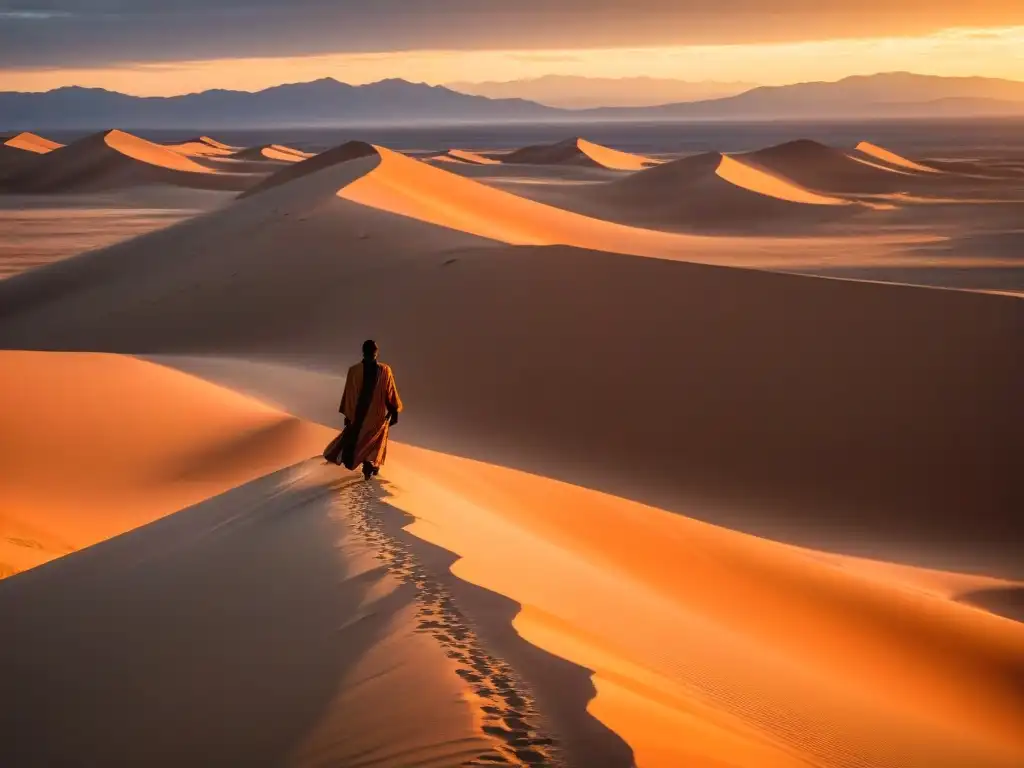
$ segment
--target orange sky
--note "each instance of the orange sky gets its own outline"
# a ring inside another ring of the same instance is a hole
[[[44,90],[69,84],[102,87],[140,95],[167,95],[214,88],[254,90],[286,82],[305,81],[327,76],[356,84],[394,77],[434,84],[463,80],[504,80],[535,77],[551,73],[611,77],[646,75],[682,79],[756,82],[769,85],[811,80],[835,80],[849,75],[893,71],[962,76],[975,75],[1024,80],[1024,26],[980,28],[952,28],[918,37],[879,37],[780,43],[530,50],[433,50],[381,53],[357,53],[265,58],[242,58],[150,63],[127,63],[112,67],[0,70],[0,90]]]

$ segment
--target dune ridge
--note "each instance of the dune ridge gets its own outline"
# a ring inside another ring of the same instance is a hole
[[[378,146],[351,143],[283,169],[258,190],[219,212],[0,282],[0,346],[143,353],[265,400],[273,418],[337,425],[337,390],[362,338],[377,337],[410,405],[385,473],[395,506],[413,515],[410,533],[459,557],[450,571],[522,606],[513,623],[524,639],[595,673],[591,712],[631,746],[640,765],[669,768],[689,764],[901,768],[1016,768],[1024,754],[1024,626],[960,601],[977,588],[1019,588],[1021,581],[1018,457],[1024,432],[1018,402],[1024,362],[1015,352],[1024,324],[1024,304],[1011,297],[817,278],[688,263],[685,259],[741,260],[736,248],[811,250],[824,241],[696,237],[613,224],[488,187]],[[144,563],[143,604],[181,606],[183,626],[210,621],[199,591],[218,558],[187,557],[193,546],[249,546],[239,532],[255,525],[263,558],[227,557],[265,577],[268,562],[318,607],[309,613],[282,588],[267,623],[266,600],[233,577],[219,583],[210,604],[256,605],[258,638],[277,628],[338,647],[338,616],[393,616],[396,634],[416,633],[410,615],[385,612],[347,577],[365,570],[338,564],[320,514],[341,489],[334,479],[301,466],[294,475],[257,479],[236,497],[159,522],[160,531],[188,529],[162,556],[144,530],[0,584],[21,624],[44,636],[65,636],[65,626],[29,607],[99,573],[98,584],[123,580],[122,559]],[[681,175],[750,201],[806,212],[865,210],[865,206],[811,202],[850,193],[818,189],[748,158],[709,155],[631,175],[653,189]],[[158,483],[235,457],[235,446],[195,450],[191,443],[134,475]],[[25,630],[7,667],[19,691],[39,690],[24,661],[38,634]],[[57,432],[41,431],[31,408],[14,408],[40,447],[21,458],[30,468],[42,464]],[[851,173],[909,178],[839,153],[820,157]],[[298,752],[310,765],[340,743],[328,726]],[[342,494],[340,512],[370,528],[369,499]],[[40,401],[59,400],[60,371],[41,369]],[[799,145],[764,157],[780,164],[822,153]],[[446,575],[452,561],[424,548],[421,566]],[[190,565],[200,566],[191,591],[168,590]],[[317,655],[317,680],[338,681],[331,659]],[[89,461],[129,451],[113,437]],[[382,667],[401,669],[407,656],[383,651]],[[307,621],[325,616],[331,631],[307,633]],[[189,386],[163,400],[203,400]],[[367,663],[357,679],[370,682],[381,667]],[[113,623],[116,637],[145,628]],[[443,701],[466,691],[441,685]],[[197,537],[196,517],[214,523]],[[436,672],[436,654],[418,665]],[[76,704],[60,722],[76,724]]]
[[[531,146],[519,149],[502,156],[500,162],[510,164],[567,165],[583,165],[623,171],[633,171],[658,164],[658,160],[616,150],[593,143],[579,137],[575,137],[552,144]]]
[[[23,150],[39,154],[44,154],[64,146],[64,145],[33,133],[27,132],[20,133],[3,139],[2,144],[5,146]]]
[[[855,150],[873,159],[898,168],[924,173],[942,173],[938,169],[910,160],[884,148],[863,140],[857,144]]]
[[[239,147],[233,147],[206,136],[198,136],[176,144],[166,144],[167,148],[188,156],[201,157],[227,157],[239,151]]]
[[[232,159],[245,160],[272,160],[281,162],[296,163],[314,156],[312,154],[278,144],[268,144],[242,149],[226,155]]]
[[[252,180],[240,174],[219,173],[180,153],[125,132],[115,129],[94,134],[40,156],[20,173],[8,178],[12,190],[33,193],[79,192],[153,184],[167,184],[205,189],[244,189]]]
[[[57,355],[35,352],[0,351],[3,369],[19,372],[0,381],[0,397],[6,405],[0,413],[0,430],[5,435],[0,454],[5,470],[0,528],[0,569],[17,572],[132,529],[242,483],[307,457],[331,433],[323,428],[306,425],[244,397],[145,362],[103,354]],[[54,461],[55,445],[64,445],[75,459]],[[150,406],[159,400],[175,404],[173,416]],[[130,381],[137,398],[125,397],[124,381]]]
[[[433,161],[443,162],[466,163],[474,165],[501,165],[501,160],[489,157],[479,153],[456,149],[450,149],[445,152],[428,158]]]
[[[838,149],[810,140],[802,139],[735,156],[744,162],[788,179],[811,190],[827,193],[866,194],[895,192],[907,189],[907,177],[890,168],[862,163]]]

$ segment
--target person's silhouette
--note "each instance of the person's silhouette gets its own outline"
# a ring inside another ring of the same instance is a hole
[[[361,465],[363,476],[367,479],[377,474],[386,457],[389,428],[398,423],[398,415],[403,409],[391,368],[377,360],[378,348],[374,340],[367,340],[362,345],[363,360],[349,369],[339,411],[345,416],[345,427],[340,440],[340,463],[352,470]]]

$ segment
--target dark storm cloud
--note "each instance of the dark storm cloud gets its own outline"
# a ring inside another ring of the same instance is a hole
[[[152,61],[434,49],[557,48],[704,43],[733,43],[921,33],[952,25],[991,25],[1024,23],[1024,2],[1013,0],[858,0],[643,0],[289,0],[0,0],[0,67],[83,66]]]

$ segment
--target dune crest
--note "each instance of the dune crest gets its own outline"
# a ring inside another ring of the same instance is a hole
[[[663,768],[719,761],[731,765],[783,766],[860,764],[896,768],[910,764],[1007,768],[1024,755],[1024,736],[1017,727],[1024,714],[1024,694],[1016,684],[1024,673],[1024,626],[936,596],[923,597],[911,584],[861,567],[861,563],[760,539],[535,476],[400,446],[392,474],[398,494],[393,503],[416,517],[411,533],[463,556],[452,569],[461,578],[509,596],[524,606],[514,624],[527,640],[595,671],[596,696],[589,709],[630,743],[639,765]],[[518,577],[517,561],[529,551],[530,578]]]
[[[443,162],[468,163],[474,165],[501,165],[501,160],[491,158],[481,154],[464,150],[454,149],[450,149],[443,153],[429,158],[434,161]]]
[[[715,172],[717,176],[738,187],[770,197],[791,202],[812,205],[849,205],[850,201],[835,197],[814,193],[788,181],[766,172],[727,155],[723,155]]]
[[[225,157],[230,156],[239,150],[239,148],[230,146],[206,136],[199,136],[180,143],[163,145],[169,149],[188,156],[205,157]]]
[[[905,189],[907,177],[892,169],[865,164],[837,149],[811,140],[802,139],[755,151],[737,155],[737,159],[771,173],[789,179],[803,187],[823,193],[874,194],[895,192]]]
[[[246,160],[270,160],[291,163],[297,163],[314,156],[313,154],[278,144],[268,144],[239,150],[228,155],[231,159]]]
[[[117,129],[91,135],[43,155],[20,173],[10,177],[9,184],[16,191],[35,193],[79,192],[154,184],[166,184],[204,189],[243,189],[252,184],[252,179],[239,174],[222,173],[201,164],[181,153]]]
[[[309,426],[248,398],[144,361],[114,355],[0,351],[0,364],[6,370],[17,370],[19,375],[0,377],[0,431],[6,437],[0,445],[0,460],[5,468],[0,516],[0,567],[10,572],[22,570],[129,530],[315,453],[332,434],[324,428]],[[173,415],[156,404],[174,402]]]
[[[562,165],[583,165],[623,171],[634,171],[659,164],[658,160],[634,154],[623,152],[599,145],[577,137],[552,144],[531,146],[516,150],[502,157],[501,162],[511,164]]]
[[[856,150],[873,159],[903,169],[925,173],[942,173],[938,169],[907,159],[895,153],[866,141],[862,141],[856,146]]]
[[[40,154],[44,154],[64,146],[64,145],[33,133],[27,132],[22,132],[18,134],[7,138],[0,142],[5,146]]]

